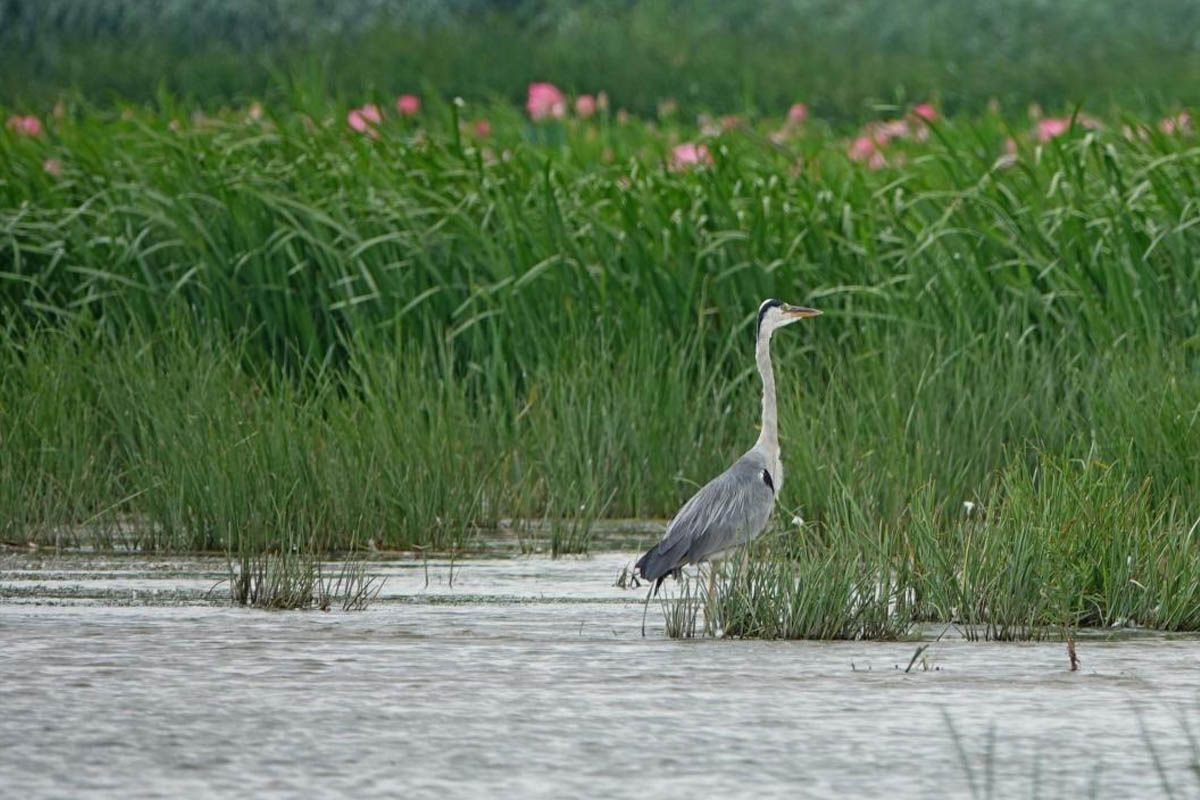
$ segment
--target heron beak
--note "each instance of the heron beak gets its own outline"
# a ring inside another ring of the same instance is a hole
[[[820,315],[822,312],[816,309],[805,307],[786,305],[782,309],[787,316],[798,319],[813,317]]]

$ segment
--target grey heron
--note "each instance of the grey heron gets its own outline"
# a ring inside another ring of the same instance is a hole
[[[755,356],[763,387],[761,431],[756,443],[729,468],[706,484],[681,507],[671,520],[663,537],[636,562],[635,569],[643,579],[655,582],[652,591],[656,593],[668,574],[678,576],[683,566],[713,560],[756,538],[765,528],[783,480],[779,441],[775,382],[770,352],[770,339],[776,330],[802,319],[819,315],[820,311],[768,299],[761,304],[758,314]]]

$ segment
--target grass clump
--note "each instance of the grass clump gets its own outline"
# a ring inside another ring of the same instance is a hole
[[[846,496],[827,518],[803,530],[768,537],[724,575],[712,597],[689,586],[666,615],[668,636],[693,636],[698,628],[679,625],[680,615],[703,606],[707,634],[755,638],[902,638],[915,622],[951,623],[968,640],[1024,640],[1062,636],[1081,627],[1137,626],[1165,630],[1194,630],[1196,609],[1200,601],[1200,552],[1195,543],[1196,520],[1179,516],[1178,504],[1155,499],[1147,484],[1131,484],[1116,466],[1091,459],[1067,459],[1036,452],[1011,459],[977,502],[943,504],[928,490],[918,494],[895,524],[871,524],[873,511]]]
[[[885,640],[902,638],[909,631],[909,615],[904,607],[904,599],[890,575],[877,572],[853,560],[829,556],[815,562],[776,556],[748,563],[744,570],[735,572],[728,587],[717,594],[713,608],[713,626],[730,638],[785,639],[860,639]]]
[[[229,569],[230,599],[238,605],[275,610],[317,609],[327,611],[336,606],[345,611],[364,610],[381,590],[384,582],[367,574],[365,566],[360,560],[345,560],[335,574],[327,574],[319,556],[295,551],[243,551],[230,556]]]
[[[925,503],[915,529],[928,533],[927,570],[919,581],[920,595],[939,616],[961,623],[968,638],[1008,639],[1027,638],[1078,627],[1135,625],[1168,630],[1176,629],[1200,599],[1194,585],[1176,584],[1170,598],[1162,591],[1162,579],[1176,569],[1191,575],[1200,564],[1193,541],[1195,520],[1180,516],[1176,503],[1155,498],[1147,483],[1135,484],[1114,465],[1101,463],[1092,457],[1071,460],[1044,456],[1016,460],[998,476],[976,514],[957,513],[939,522],[932,518],[944,513]]]
[[[900,534],[871,521],[864,508],[843,495],[822,525],[770,533],[717,566],[711,595],[701,582],[686,580],[679,602],[694,618],[697,608],[703,608],[703,635],[761,639],[852,639],[891,640],[906,637],[919,612],[913,590],[912,565],[906,562]],[[696,636],[700,627],[682,628],[675,623],[684,608],[670,608],[667,614],[668,636]]]

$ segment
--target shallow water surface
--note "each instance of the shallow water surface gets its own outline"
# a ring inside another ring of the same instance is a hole
[[[996,797],[1094,794],[1103,797],[1195,796],[1200,790],[1195,738],[1200,738],[1200,642],[1193,638],[1090,636],[1079,641],[1080,672],[1070,673],[1062,643],[993,644],[942,638],[905,674],[917,643],[674,641],[663,639],[661,613],[651,605],[646,639],[641,636],[642,594],[612,585],[630,554],[609,553],[586,559],[507,558],[466,561],[450,564],[399,559],[371,565],[388,580],[378,600],[364,613],[266,612],[228,607],[211,599],[225,567],[220,560],[147,561],[137,558],[7,556],[0,561],[0,793],[6,797],[404,796],[409,797],[775,797]]]

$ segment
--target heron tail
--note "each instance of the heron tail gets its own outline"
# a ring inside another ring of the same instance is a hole
[[[666,559],[662,557],[660,545],[656,544],[652,547],[635,563],[634,568],[638,575],[644,580],[653,582],[652,596],[656,596],[664,580],[673,573],[678,574],[678,568],[673,565],[666,563]]]

